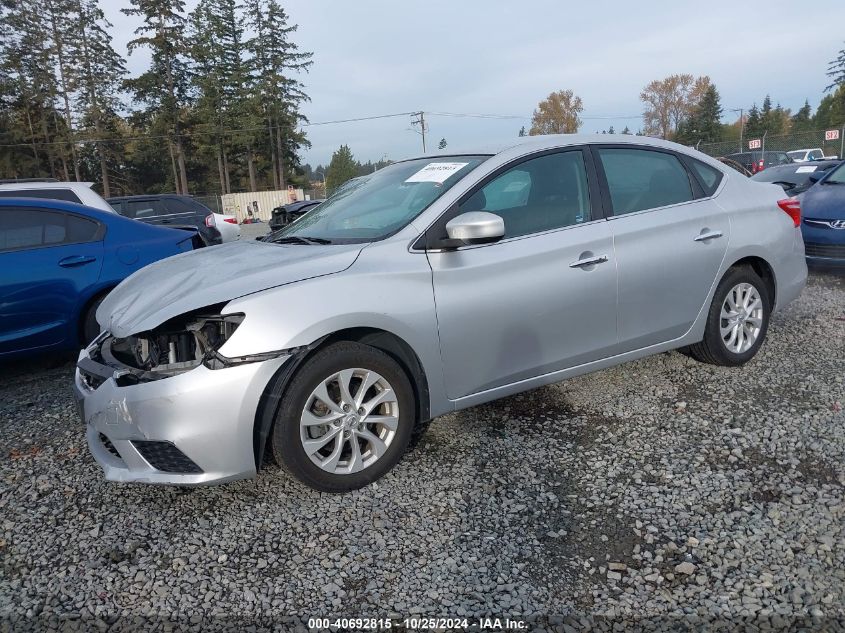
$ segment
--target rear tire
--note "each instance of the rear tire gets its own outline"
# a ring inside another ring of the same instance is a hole
[[[353,342],[341,342],[328,346],[306,361],[288,385],[281,399],[271,435],[270,448],[276,462],[305,484],[319,491],[337,493],[358,489],[380,478],[397,464],[407,449],[415,425],[416,405],[410,381],[400,365],[387,354],[373,347]]]
[[[754,357],[765,339],[767,333],[771,311],[771,301],[764,282],[751,268],[743,266],[729,269],[717,287],[708,315],[703,340],[687,348],[690,355],[698,361],[721,366],[742,366]]]

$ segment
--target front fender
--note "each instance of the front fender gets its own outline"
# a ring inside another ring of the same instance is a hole
[[[244,321],[219,352],[226,357],[238,357],[309,346],[320,339],[345,329],[368,328],[386,331],[403,340],[417,354],[428,382],[432,418],[454,409],[445,394],[430,267],[424,254],[409,253],[404,244],[376,244],[364,249],[355,264],[345,271],[266,290],[231,301],[226,308],[227,313],[239,312],[245,315]]]

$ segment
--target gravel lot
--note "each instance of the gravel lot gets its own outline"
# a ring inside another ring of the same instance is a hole
[[[714,368],[672,352],[434,420],[420,445],[382,482],[346,496],[321,495],[299,485],[273,466],[256,479],[216,488],[190,490],[109,484],[88,454],[70,391],[72,364],[60,359],[0,369],[0,613],[13,628],[57,618],[99,618],[102,630],[119,615],[205,616],[211,614],[282,616],[507,616],[533,619],[532,628],[581,627],[578,617],[610,615],[605,624],[632,620],[678,626],[677,617],[730,618],[753,615],[755,626],[794,627],[797,616],[815,618],[815,626],[839,628],[845,617],[845,277],[816,274],[801,298],[773,320],[766,346],[754,361],[742,369]]]

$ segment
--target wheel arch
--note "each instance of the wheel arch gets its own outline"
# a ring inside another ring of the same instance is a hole
[[[116,287],[117,283],[113,283],[99,286],[82,302],[77,312],[75,320],[76,321],[75,330],[77,339],[80,345],[85,346],[90,342],[84,340],[85,316],[92,305],[99,299],[104,297]]]
[[[747,266],[751,268],[764,282],[773,309],[777,302],[777,285],[775,273],[771,265],[762,257],[753,255],[744,257],[736,261],[726,269],[725,274],[732,268]]]
[[[375,347],[392,357],[406,373],[411,383],[416,402],[416,423],[420,424],[430,419],[430,396],[428,379],[421,361],[414,350],[404,339],[389,331],[372,327],[354,327],[336,331],[320,338],[294,356],[277,371],[265,387],[256,410],[253,432],[253,443],[256,471],[261,469],[268,439],[272,430],[282,393],[301,365],[319,351],[332,344],[343,341],[355,342]]]

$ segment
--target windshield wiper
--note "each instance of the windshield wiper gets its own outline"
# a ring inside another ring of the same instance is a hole
[[[282,244],[286,243],[312,245],[316,244],[319,245],[324,245],[331,244],[331,240],[316,237],[298,236],[281,236],[277,238],[266,240],[270,242]]]

